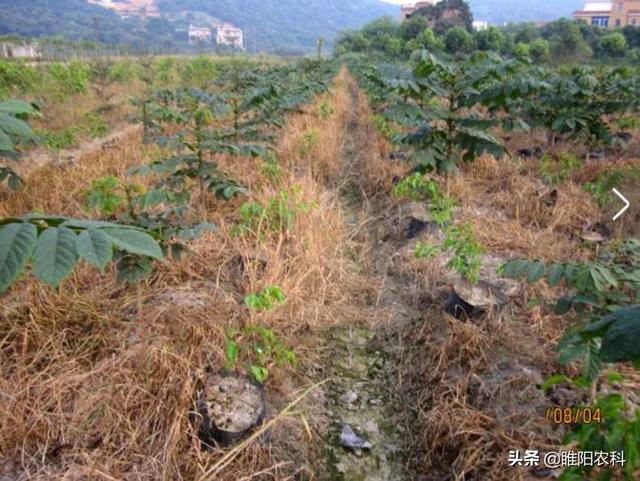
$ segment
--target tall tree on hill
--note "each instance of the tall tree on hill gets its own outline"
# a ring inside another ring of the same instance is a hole
[[[434,30],[438,34],[442,34],[451,28],[456,27],[462,27],[471,33],[472,29],[473,16],[468,3],[464,0],[442,0],[436,4],[421,8],[415,12],[412,16],[422,16],[426,17]]]

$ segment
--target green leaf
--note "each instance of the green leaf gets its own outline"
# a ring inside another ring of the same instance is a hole
[[[238,351],[238,344],[232,340],[227,340],[226,353],[227,368],[232,370],[235,365],[237,359]]]
[[[60,282],[70,274],[77,262],[77,256],[75,244],[77,235],[71,230],[65,227],[56,227],[45,230],[38,238],[35,251],[33,265],[35,275],[41,280],[54,287],[60,284]]]
[[[88,262],[102,269],[111,261],[113,253],[113,243],[108,236],[99,230],[85,230],[76,238],[76,249],[79,256]]]
[[[590,385],[597,380],[602,369],[603,360],[598,350],[594,341],[589,341],[587,354],[584,360],[583,373],[583,377]]]
[[[16,99],[6,100],[7,101],[0,102],[0,112],[16,115],[32,115],[38,112],[31,103]]]
[[[602,340],[600,351],[600,355],[605,362],[620,362],[631,361],[640,359],[640,305],[636,305],[623,308],[603,318],[602,321],[607,322],[613,318],[614,321],[607,330]]]
[[[592,267],[590,271],[591,277],[595,286],[598,291],[603,291],[610,287],[613,288],[618,288],[618,282],[614,274],[610,270],[603,266],[597,264]]]
[[[547,378],[541,386],[542,391],[547,391],[552,387],[558,384],[566,383],[570,383],[570,380],[564,375],[558,374]]]
[[[142,255],[160,260],[163,260],[163,253],[157,241],[148,234],[136,230],[121,228],[114,228],[108,227],[101,230],[116,246],[125,251],[134,254]]]
[[[255,379],[255,380],[262,384],[268,377],[268,368],[253,365],[249,367],[249,372]]]
[[[610,383],[623,381],[624,380],[624,376],[623,375],[619,373],[614,371],[607,374],[607,381]]]
[[[559,315],[563,315],[567,313],[571,308],[573,304],[571,299],[565,298],[560,298],[556,303],[554,310],[555,314]]]
[[[4,113],[0,112],[0,129],[9,135],[18,137],[27,138],[31,137],[32,131],[30,127],[25,121],[20,119]]]
[[[151,273],[153,268],[152,264],[147,257],[143,257],[132,254],[124,255],[117,263],[117,277],[118,282],[125,282],[131,284],[133,284],[140,280],[146,278]]]
[[[14,148],[14,144],[11,138],[11,137],[0,128],[0,152],[11,153],[15,152]]]
[[[521,279],[528,270],[530,262],[526,260],[515,260],[506,263],[503,268],[504,274],[506,276],[513,279]]]
[[[37,238],[37,227],[29,223],[19,222],[5,225],[0,228],[0,293],[3,292],[13,283],[23,270],[31,255],[35,246]]]
[[[13,190],[17,190],[23,182],[22,178],[16,174],[14,174],[16,173],[12,171],[8,173],[8,184],[9,188]]]
[[[530,265],[527,275],[527,282],[531,284],[536,282],[541,279],[544,274],[544,269],[545,267],[543,262],[539,261],[536,261]]]
[[[551,286],[555,286],[559,284],[563,277],[563,268],[562,264],[554,263],[547,268],[547,272],[546,274],[548,281]]]

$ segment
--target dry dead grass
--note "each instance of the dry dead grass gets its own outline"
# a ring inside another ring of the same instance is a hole
[[[555,189],[546,187],[534,174],[535,169],[531,162],[518,162],[507,159],[497,160],[488,156],[484,156],[464,169],[463,174],[452,180],[451,193],[464,207],[461,218],[471,222],[478,237],[493,253],[505,255],[528,256],[539,259],[572,260],[582,259],[589,253],[581,249],[577,233],[600,219],[600,212],[594,205],[593,200],[576,184],[569,182]]]
[[[80,267],[58,290],[52,290],[27,277],[3,296],[0,327],[0,430],[0,457],[6,460],[0,467],[36,479],[85,479],[160,480],[198,479],[222,457],[224,451],[202,452],[190,419],[198,378],[206,370],[224,367],[225,328],[259,324],[272,327],[298,354],[302,366],[294,374],[272,365],[268,387],[271,415],[280,411],[308,381],[305,370],[316,368],[315,336],[318,330],[334,323],[350,321],[358,315],[353,299],[368,289],[344,254],[349,242],[342,212],[334,195],[323,184],[339,172],[342,118],[346,104],[341,87],[326,98],[334,105],[334,113],[324,120],[310,112],[290,118],[278,147],[282,165],[288,167],[275,185],[261,175],[259,162],[221,159],[221,165],[252,187],[251,201],[267,202],[281,191],[294,191],[313,208],[298,212],[291,229],[265,231],[263,238],[232,235],[240,200],[226,204],[210,199],[208,219],[218,224],[218,231],[192,243],[193,255],[159,268],[141,287],[143,310],[137,314],[135,290],[115,283],[111,269],[103,276],[89,267]],[[150,155],[135,136],[118,148],[88,156],[66,170],[50,165],[30,171],[25,189],[14,193],[4,191],[0,215],[19,215],[35,209],[72,216],[84,216],[81,192],[95,178],[110,174],[122,177],[128,167],[146,162]],[[224,471],[206,479],[226,480],[253,479],[290,479],[298,472],[313,478],[306,431],[298,415],[284,417],[271,430],[271,443],[258,441],[248,446]],[[252,313],[243,306],[243,296],[269,285],[280,285],[288,302],[273,312]],[[296,146],[308,128],[321,132],[320,141],[301,156]],[[304,407],[305,414],[313,415],[312,405]]]
[[[52,98],[45,100],[42,117],[33,121],[34,128],[55,132],[61,131],[72,126],[85,125],[87,114],[99,112],[104,121],[110,126],[114,126],[123,122],[126,116],[135,112],[135,107],[130,103],[131,98],[142,96],[144,89],[144,83],[134,80],[122,83],[116,83],[107,87],[105,91],[108,102],[108,108],[90,85],[85,94],[72,95],[61,101],[57,101]]]

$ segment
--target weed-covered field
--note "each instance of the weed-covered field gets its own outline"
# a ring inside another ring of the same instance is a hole
[[[460,61],[443,60],[423,50],[408,63],[376,65],[305,59],[295,62],[253,58],[150,58],[43,64],[0,62],[0,479],[217,480],[377,480],[638,479],[639,472],[640,220],[640,74],[631,67],[541,67],[480,52]],[[624,453],[625,464],[556,468],[512,462],[514,450]],[[613,188],[630,200],[630,207],[614,221],[623,204]]]

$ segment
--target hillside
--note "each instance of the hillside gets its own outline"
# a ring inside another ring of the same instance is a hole
[[[377,0],[354,0],[347,3],[337,0],[313,0],[302,2],[295,0],[180,0],[176,1],[155,0],[161,15],[174,18],[187,11],[191,15],[206,14],[244,28],[249,46],[258,50],[281,50],[298,51],[314,49],[317,37],[322,36],[330,43],[337,32],[342,29],[360,26],[373,19],[386,15],[398,17],[399,7]],[[29,37],[50,36],[60,36],[74,40],[97,40],[109,43],[129,43],[139,45],[157,45],[159,40],[174,47],[184,44],[184,34],[175,34],[172,26],[162,19],[147,19],[144,29],[140,19],[122,20],[113,10],[90,4],[85,0],[31,0],[27,2],[17,3],[10,0],[0,0],[0,34],[18,34]]]
[[[556,2],[551,2],[547,0],[469,0],[475,20],[485,20],[492,24],[501,25],[507,22],[530,21],[544,21],[553,20],[562,17],[570,17],[575,10],[582,7],[585,1],[581,0],[564,0]]]
[[[371,20],[386,15],[399,17],[399,7],[376,0],[351,0],[347,2],[340,0],[310,0],[302,2],[295,0],[157,0],[158,5],[162,13],[173,13],[186,10],[203,12],[232,23],[246,30],[249,44],[252,48],[254,39],[258,50],[282,47],[293,47],[314,48],[317,38],[321,36],[331,41],[339,30],[347,28],[360,26]]]
[[[108,43],[134,43],[139,37],[133,32],[134,23],[121,20],[113,11],[101,7],[89,4],[86,0],[30,0],[23,2],[16,2],[12,0],[0,0],[0,35],[7,34],[16,34],[28,37],[53,36],[59,35],[70,40],[97,40]]]

